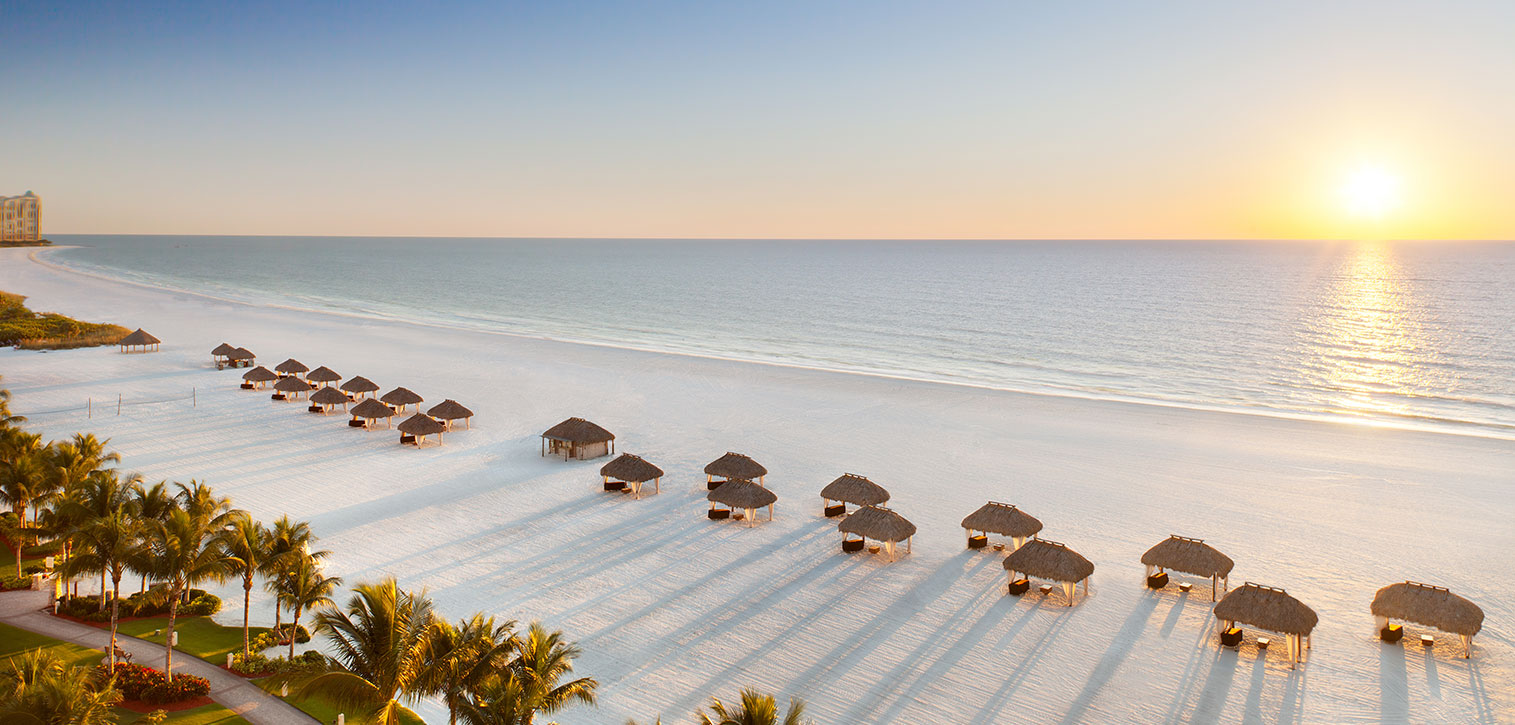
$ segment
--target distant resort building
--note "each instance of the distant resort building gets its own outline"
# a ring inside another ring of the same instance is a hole
[[[0,242],[36,242],[40,240],[40,199],[30,190],[21,196],[0,197]]]

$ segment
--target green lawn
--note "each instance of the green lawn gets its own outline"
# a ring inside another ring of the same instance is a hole
[[[179,638],[179,644],[175,650],[204,659],[217,666],[225,665],[227,652],[240,651],[243,642],[241,626],[228,627],[217,624],[209,616],[176,617],[175,625]],[[134,637],[162,645],[166,640],[167,616],[160,616],[133,620],[120,623],[119,631]],[[269,628],[251,627],[250,637],[254,639]]]
[[[298,690],[298,685],[290,684],[291,695],[285,700],[318,721],[329,725],[335,722],[340,709],[321,698],[317,697],[300,698],[295,694]],[[402,709],[400,720],[405,725],[425,725],[424,721],[410,709]],[[277,696],[280,688],[274,678],[263,678],[254,682],[266,691]],[[361,724],[365,720],[349,712],[345,722],[356,725]]]
[[[4,624],[0,624],[0,661],[4,661],[34,649],[41,648],[51,651],[70,665],[92,667],[98,664],[104,656],[103,652],[60,641]]]
[[[22,551],[22,566],[36,565],[40,566],[45,564],[45,556],[57,554],[61,546],[59,542],[54,541],[28,547]],[[14,576],[16,572],[16,561],[15,554],[8,548],[0,546],[0,573],[9,576]]]
[[[169,725],[246,725],[247,721],[219,704],[211,703],[201,707],[170,713],[164,722]],[[117,707],[113,709],[118,719],[119,725],[130,725],[136,722],[146,722],[146,714],[136,712],[123,708]]]

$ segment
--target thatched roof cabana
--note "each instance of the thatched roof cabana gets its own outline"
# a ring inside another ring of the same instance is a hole
[[[895,557],[897,543],[904,540],[907,544],[907,554],[911,549],[916,526],[894,510],[880,506],[871,505],[862,507],[839,522],[838,529],[843,535],[843,551],[856,550],[861,546],[849,547],[847,535],[851,534],[859,537],[858,542],[872,539],[883,542],[892,562]]]
[[[302,379],[292,376],[282,378],[275,382],[273,387],[277,392],[274,399],[284,400],[284,395],[279,395],[282,394],[292,396],[297,399],[302,394],[309,393],[314,386],[310,383]]]
[[[1008,572],[1012,587],[1020,575],[1053,581],[1061,584],[1069,606],[1073,606],[1077,583],[1083,582],[1085,597],[1089,594],[1089,580],[1095,568],[1093,563],[1064,544],[1044,539],[1032,538],[1005,557],[1002,566]]]
[[[1142,555],[1141,562],[1147,567],[1147,577],[1170,570],[1212,579],[1212,599],[1228,588],[1228,583],[1224,585],[1235,563],[1230,558],[1199,539],[1171,535],[1168,539],[1160,542]]]
[[[450,430],[451,421],[459,419],[465,420],[467,427],[471,428],[471,418],[475,414],[471,410],[452,399],[447,399],[426,411],[428,415],[445,423]]]
[[[1411,581],[1384,586],[1376,593],[1370,608],[1381,630],[1387,627],[1390,619],[1403,620],[1459,635],[1464,645],[1465,657],[1470,657],[1472,639],[1481,629],[1484,613],[1479,606],[1445,588]]]
[[[969,548],[980,548],[987,543],[987,534],[991,533],[1011,537],[1014,548],[1019,548],[1027,539],[1036,535],[1044,526],[1041,522],[1013,505],[990,501],[963,519],[960,525],[967,531]],[[984,532],[979,536],[974,536],[974,531]]]
[[[881,505],[889,500],[890,494],[884,488],[865,477],[849,473],[844,473],[823,488],[820,494],[824,502],[824,512],[827,517],[845,514],[847,502],[859,506]],[[830,503],[837,500],[836,506]]]
[[[321,366],[305,374],[305,379],[317,383],[326,384],[338,382],[342,380],[342,376],[338,373],[330,368],[325,366]]]
[[[615,435],[602,427],[583,418],[571,417],[550,428],[542,434],[542,456],[562,454],[565,461],[572,459],[582,460],[607,455],[614,452]]]
[[[218,367],[228,361],[228,356],[237,349],[227,343],[223,342],[211,351],[213,362],[217,363]]]
[[[1229,592],[1213,609],[1214,616],[1223,623],[1223,628],[1229,630],[1237,623],[1247,624],[1263,629],[1284,634],[1288,637],[1288,654],[1293,664],[1301,659],[1303,649],[1308,648],[1310,634],[1318,622],[1318,615],[1309,607],[1290,595],[1283,589],[1246,582],[1243,586]]]
[[[360,376],[356,376],[349,379],[340,386],[341,390],[362,397],[378,391],[380,387],[367,378]]]
[[[766,475],[767,469],[746,455],[732,452],[727,453],[703,467],[707,477],[707,489],[714,490],[718,484],[727,480],[738,479],[745,479],[761,483]]]
[[[345,393],[333,387],[321,387],[310,395],[310,401],[313,405],[322,407],[323,412],[329,412],[334,406],[341,405],[345,411],[347,405],[350,401]]]
[[[227,359],[232,362],[244,365],[249,365],[255,362],[256,356],[253,352],[243,347],[239,347],[227,354]]]
[[[242,377],[244,381],[243,388],[260,388],[265,384],[271,381],[278,380],[279,376],[275,373],[262,366],[258,366],[251,369],[244,373]]]
[[[159,347],[161,340],[139,328],[118,341],[122,353],[132,352],[132,348],[138,348],[138,352],[156,351]]]
[[[416,413],[397,426],[402,435],[401,444],[415,444],[418,448],[425,444],[425,439],[429,436],[436,435],[439,445],[443,442],[442,435],[445,430],[444,424],[424,414]]]
[[[660,493],[660,480],[665,472],[659,467],[634,454],[624,453],[600,468],[605,490],[629,489],[638,500],[642,486],[649,481],[654,482],[656,492]]]
[[[421,396],[406,388],[402,387],[398,387],[382,395],[379,400],[384,403],[394,406],[398,406],[398,412],[404,412],[405,408],[410,405],[416,405],[419,411],[419,404],[424,400]]]
[[[282,375],[289,375],[298,376],[305,373],[310,369],[305,365],[292,357],[277,365],[274,370]]]
[[[750,527],[755,523],[756,509],[767,507],[769,521],[773,519],[773,506],[777,499],[777,494],[759,484],[745,479],[729,479],[707,493],[707,498],[712,504],[712,509],[718,504],[724,505],[731,509],[743,509]]]
[[[392,408],[372,398],[367,398],[360,401],[349,411],[354,420],[372,421],[383,418],[387,421],[393,418],[395,414]]]

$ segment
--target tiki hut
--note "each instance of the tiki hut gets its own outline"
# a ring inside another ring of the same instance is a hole
[[[1234,565],[1231,559],[1200,539],[1172,535],[1167,539],[1158,543],[1141,556],[1141,561],[1146,567],[1147,585],[1154,589],[1162,589],[1168,582],[1167,569],[1212,579],[1212,600],[1218,599],[1220,593],[1228,590],[1228,576]]]
[[[329,413],[336,405],[341,405],[344,411],[350,401],[346,395],[334,387],[321,387],[310,395],[310,400],[312,404],[309,409],[312,412]]]
[[[1240,645],[1241,631],[1233,627],[1238,622],[1285,635],[1288,655],[1292,666],[1303,658],[1303,650],[1309,648],[1311,632],[1318,622],[1318,615],[1310,608],[1281,589],[1246,582],[1243,586],[1229,592],[1213,609],[1214,616],[1223,624],[1222,645]]]
[[[893,510],[875,505],[870,505],[860,508],[839,522],[838,529],[843,535],[842,548],[844,552],[861,551],[867,539],[872,539],[882,542],[892,562],[896,557],[896,544],[901,541],[907,542],[907,554],[911,551],[912,538],[916,530],[915,525]],[[857,539],[849,539],[847,535],[855,535]]]
[[[726,481],[736,479],[744,479],[762,483],[768,470],[746,455],[738,453],[728,452],[719,458],[706,465],[703,470],[707,475],[707,490],[713,490]]]
[[[630,491],[638,500],[644,484],[649,481],[654,483],[656,493],[660,493],[660,480],[664,473],[662,469],[640,457],[633,454],[625,453],[603,466],[600,470],[603,479],[604,491]]]
[[[279,379],[274,385],[274,392],[272,399],[277,400],[298,399],[301,394],[309,393],[313,386],[305,380],[292,376]]]
[[[967,546],[972,549],[983,548],[988,544],[987,535],[991,533],[1010,537],[1014,548],[1018,549],[1027,539],[1036,535],[1044,526],[1041,522],[1013,505],[990,501],[963,519],[961,525],[967,532]]]
[[[348,379],[348,380],[339,387],[343,391],[361,398],[376,392],[381,388],[365,377],[358,376]]]
[[[1484,614],[1480,607],[1468,600],[1452,593],[1446,588],[1409,581],[1385,586],[1377,592],[1370,607],[1382,636],[1391,630],[1390,619],[1396,619],[1427,626],[1443,631],[1459,635],[1464,647],[1464,657],[1470,657],[1473,636],[1480,632]]]
[[[1089,596],[1089,581],[1095,568],[1093,563],[1064,544],[1033,537],[1017,548],[1006,557],[1002,565],[1009,575],[1009,592],[1018,595],[1026,592],[1029,587],[1029,578],[1033,577],[1060,583],[1069,607],[1073,606],[1078,582],[1084,582],[1084,597]]]
[[[890,495],[887,490],[865,477],[849,473],[845,473],[823,488],[820,494],[824,503],[824,516],[831,517],[846,514],[846,504],[851,503],[857,506],[868,506],[879,505],[888,502]]]
[[[262,366],[258,366],[249,370],[242,376],[244,381],[240,387],[244,389],[261,389],[265,383],[278,380],[279,376],[275,373]]]
[[[565,461],[572,459],[581,460],[591,459],[613,453],[615,436],[604,428],[583,418],[575,417],[565,420],[542,433],[542,454],[562,455]]]
[[[441,403],[429,409],[426,413],[433,418],[443,422],[450,431],[453,420],[464,419],[467,427],[471,428],[471,418],[474,414],[471,410],[451,399],[446,399]]]
[[[233,367],[247,367],[251,366],[255,363],[256,357],[252,351],[242,347],[239,347],[227,354],[228,363]]]
[[[223,342],[211,351],[214,362],[218,370],[224,368],[230,361],[228,356],[237,349],[227,343]]]
[[[122,353],[130,353],[135,347],[137,352],[158,351],[161,340],[139,328],[118,341]]]
[[[442,423],[424,414],[416,413],[397,426],[401,434],[401,444],[413,444],[419,447],[424,445],[427,437],[435,435],[439,444],[443,442],[442,437],[445,427]]]
[[[707,493],[707,499],[712,502],[709,517],[713,519],[726,518],[732,509],[742,509],[749,526],[755,525],[756,509],[768,507],[768,521],[773,520],[773,507],[777,499],[777,495],[760,484],[744,479],[729,479]],[[723,511],[716,506],[723,505],[727,507],[724,511],[725,515],[717,513]]]
[[[372,398],[367,398],[360,401],[349,411],[353,418],[348,424],[352,427],[358,427],[369,428],[371,422],[380,419],[385,419],[387,426],[395,414],[392,408]]]
[[[323,387],[332,383],[340,382],[343,378],[340,374],[326,366],[322,366],[310,371],[305,375],[305,379],[323,385]]]
[[[395,412],[403,413],[408,405],[416,405],[419,413],[419,404],[424,401],[421,396],[404,387],[397,387],[379,398],[381,402],[397,407]]]

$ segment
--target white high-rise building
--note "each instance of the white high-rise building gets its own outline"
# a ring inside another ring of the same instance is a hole
[[[0,242],[35,242],[40,240],[40,198],[31,191],[19,196],[0,197]]]

